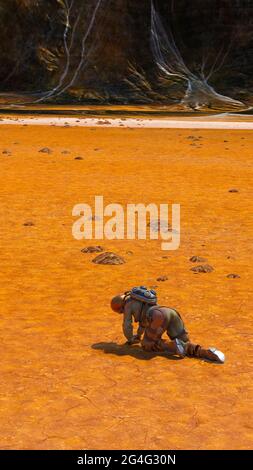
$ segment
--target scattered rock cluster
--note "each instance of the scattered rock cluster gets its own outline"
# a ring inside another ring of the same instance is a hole
[[[104,248],[100,246],[89,246],[81,250],[82,253],[99,253],[101,254],[97,256],[91,261],[96,264],[111,265],[117,265],[124,264],[125,262],[124,258],[112,252],[104,252]]]
[[[205,265],[199,265],[192,268],[190,269],[195,273],[209,273],[214,271],[214,269],[211,265],[207,264],[203,264]],[[198,256],[192,256],[189,260],[193,263],[206,263],[208,260],[205,258]]]
[[[82,249],[81,252],[86,254],[88,253],[92,254],[93,253],[101,253],[92,260],[93,264],[112,265],[119,265],[127,263],[124,258],[112,252],[104,252],[104,247],[97,245],[99,246],[89,246]],[[201,273],[210,273],[214,271],[214,267],[207,263],[208,260],[206,258],[199,256],[193,256],[188,260],[193,263],[206,263],[204,264],[199,264],[191,268],[191,271],[196,274]],[[161,275],[155,280],[158,282],[165,282],[169,279],[167,275]],[[241,277],[237,274],[232,274],[234,273],[226,275],[228,279],[237,279]],[[133,251],[127,251],[126,254],[129,255],[133,255]],[[168,258],[167,256],[162,258]]]
[[[207,264],[201,264],[190,269],[195,273],[210,273],[214,271],[214,269],[211,265]],[[199,256],[192,256],[189,260],[193,263],[207,263],[208,260]],[[241,277],[237,274],[235,274],[231,273],[233,274],[228,274],[226,277],[229,279],[237,279]],[[232,257],[228,256],[227,258],[229,259]]]
[[[10,150],[6,150],[6,149],[2,151],[2,154],[7,156],[11,156],[12,154]]]

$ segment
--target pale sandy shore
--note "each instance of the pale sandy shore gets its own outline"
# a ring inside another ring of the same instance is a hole
[[[253,130],[253,119],[251,118],[242,119],[241,117],[225,117],[221,115],[216,116],[203,118],[203,117],[190,118],[185,117],[178,119],[171,118],[161,119],[129,118],[89,118],[57,117],[27,117],[23,118],[13,117],[14,118],[8,117],[0,119],[0,125],[36,125],[40,126],[91,127],[111,127],[140,128],[187,129],[212,129],[217,130],[221,129],[234,130]]]

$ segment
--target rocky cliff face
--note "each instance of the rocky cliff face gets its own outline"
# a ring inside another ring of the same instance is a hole
[[[219,93],[249,103],[253,88],[252,76],[253,68],[253,0],[179,0],[153,0],[153,8],[162,26],[163,32],[156,31],[158,39],[155,48],[151,40],[152,14],[152,0],[7,0],[0,0],[0,89],[2,93],[17,91],[34,94],[39,101],[57,101],[140,103],[176,103],[182,101],[189,92],[189,82],[177,74],[179,64],[175,64],[175,49],[189,72],[202,81],[208,77],[208,84]],[[160,67],[158,58],[154,52],[159,44],[167,68],[175,67],[170,75]],[[168,39],[170,51],[164,51]]]

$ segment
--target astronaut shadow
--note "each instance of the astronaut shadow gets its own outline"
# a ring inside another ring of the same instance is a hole
[[[181,359],[180,357],[174,356],[167,353],[151,352],[146,352],[138,345],[131,345],[125,344],[121,345],[113,342],[101,342],[92,345],[92,349],[104,351],[105,354],[113,354],[119,356],[130,356],[135,358],[139,360],[150,360],[156,357],[163,357],[170,360],[176,361]]]

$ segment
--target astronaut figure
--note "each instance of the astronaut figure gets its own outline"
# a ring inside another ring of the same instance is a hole
[[[184,356],[200,358],[218,363],[225,363],[225,357],[223,353],[215,348],[205,349],[199,345],[193,344],[190,340],[188,333],[185,328],[184,323],[179,313],[174,309],[168,307],[157,305],[157,299],[156,292],[142,286],[133,288],[132,290],[120,295],[115,296],[111,302],[111,306],[112,310],[123,315],[123,332],[129,345],[141,343],[143,350],[151,352],[167,352],[173,355],[177,355],[183,358]],[[137,334],[133,335],[133,321],[138,324]],[[165,332],[166,332],[171,341],[167,341],[161,338]]]

